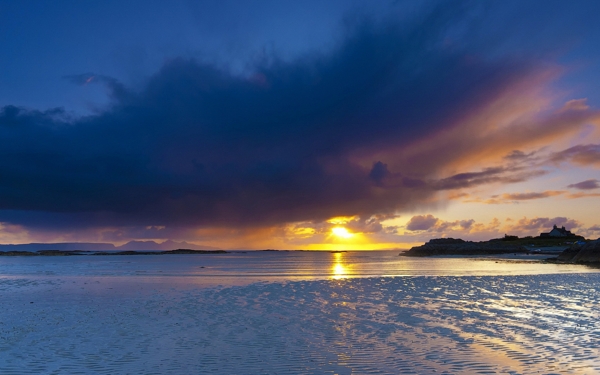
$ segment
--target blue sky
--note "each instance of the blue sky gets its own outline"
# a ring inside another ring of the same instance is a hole
[[[120,243],[131,239],[182,240],[222,247],[353,248],[400,247],[442,236],[482,239],[505,234],[534,234],[560,223],[595,239],[600,233],[594,210],[600,191],[599,76],[600,27],[595,18],[600,7],[596,2],[536,1],[529,2],[343,1],[173,1],[2,1],[0,9],[0,123],[0,242],[61,241],[96,241]],[[332,235],[335,226],[348,228],[349,237]]]

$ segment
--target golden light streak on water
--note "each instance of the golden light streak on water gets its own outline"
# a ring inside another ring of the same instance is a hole
[[[337,280],[342,279],[347,277],[349,273],[349,269],[344,263],[344,258],[343,253],[333,253],[332,279],[336,279]]]

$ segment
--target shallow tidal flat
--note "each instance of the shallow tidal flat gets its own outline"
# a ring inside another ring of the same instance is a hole
[[[102,279],[0,278],[0,374],[195,374],[208,373],[231,374],[429,374],[433,373],[450,374],[595,374],[600,372],[599,344],[600,336],[600,273],[513,276],[422,276],[277,282],[224,287],[153,289],[141,284],[103,284]]]

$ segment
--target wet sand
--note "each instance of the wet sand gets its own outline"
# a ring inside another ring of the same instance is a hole
[[[434,374],[538,374],[594,374],[600,372],[598,349],[600,336],[600,273],[512,276],[444,276],[388,277],[258,283],[242,286],[182,288],[156,283],[97,277],[47,277],[29,278],[9,277],[0,279],[0,374],[7,374],[286,374]]]

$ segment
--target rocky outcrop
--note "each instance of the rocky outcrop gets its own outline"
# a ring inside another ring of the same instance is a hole
[[[550,260],[558,262],[563,263],[571,263],[573,259],[581,249],[582,245],[574,245],[566,249],[558,255],[558,257],[553,260],[552,259]]]
[[[498,241],[478,242],[465,241],[461,239],[445,238],[440,239],[433,239],[421,246],[414,247],[399,255],[420,257],[440,255],[487,255],[513,253],[527,253],[528,249],[521,245]]]
[[[557,261],[564,263],[587,264],[600,264],[600,239],[588,242],[582,245],[576,244],[565,250],[558,256]]]

